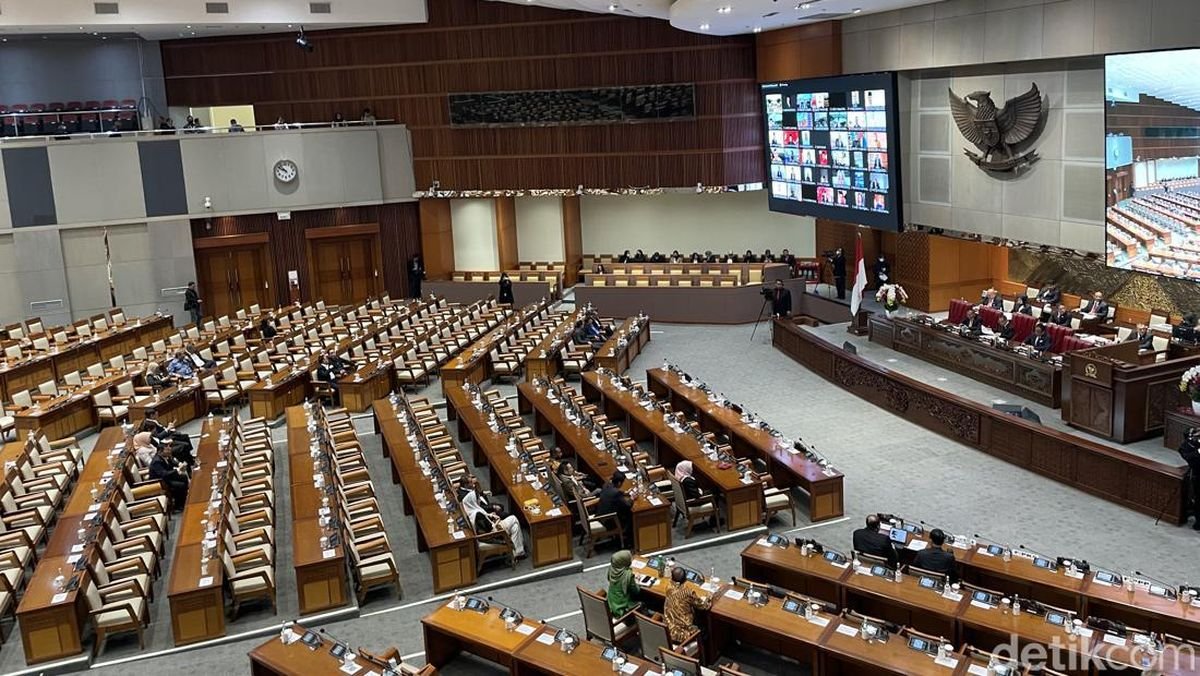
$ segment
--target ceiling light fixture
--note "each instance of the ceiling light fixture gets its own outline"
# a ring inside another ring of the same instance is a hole
[[[732,12],[732,7],[728,5],[718,7],[717,12],[720,14],[728,14]]]
[[[853,14],[857,14],[861,13],[862,9],[860,8],[854,8],[852,11]]]
[[[700,23],[699,29],[703,31],[706,31],[710,29],[710,24],[706,23],[702,23],[701,25]]]
[[[315,47],[306,36],[302,25],[301,24],[299,33],[295,40],[295,44],[302,50],[308,53],[312,53],[315,49]]]
[[[608,5],[608,11],[610,12],[616,12],[619,8],[617,4],[613,3]]]
[[[760,26],[756,26],[752,29],[754,33],[761,33],[762,31],[762,27]]]

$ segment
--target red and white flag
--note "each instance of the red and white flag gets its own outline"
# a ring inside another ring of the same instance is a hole
[[[852,316],[856,316],[860,308],[863,295],[867,285],[867,276],[863,256],[863,250],[861,238],[861,234],[858,234],[856,239],[855,254],[855,279],[853,287],[851,291],[850,310]]]

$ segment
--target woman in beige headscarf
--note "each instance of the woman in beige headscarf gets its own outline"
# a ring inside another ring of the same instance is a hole
[[[151,461],[158,452],[153,442],[153,438],[150,432],[146,431],[135,434],[133,438],[133,444],[135,457],[140,467],[148,467]]]

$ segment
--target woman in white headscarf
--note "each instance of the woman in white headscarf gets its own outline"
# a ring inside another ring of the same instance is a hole
[[[135,457],[140,467],[147,468],[158,451],[153,442],[152,434],[147,431],[145,432],[140,432],[133,437],[133,444]]]
[[[691,460],[683,460],[678,463],[675,468],[674,475],[683,490],[685,499],[690,502],[705,496],[705,492],[699,485],[697,480],[694,476],[694,466]]]
[[[513,545],[515,558],[525,558],[525,552],[523,535],[519,521],[515,516],[511,515],[502,518],[486,509],[480,502],[476,487],[466,492],[462,499],[462,505],[477,534],[482,534],[502,528],[508,535]]]

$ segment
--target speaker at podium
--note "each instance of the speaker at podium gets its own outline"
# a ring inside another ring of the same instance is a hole
[[[1000,411],[1013,416],[1022,418],[1036,423],[1041,424],[1040,416],[1036,412],[1025,406],[1006,404],[993,404],[993,409]]]

